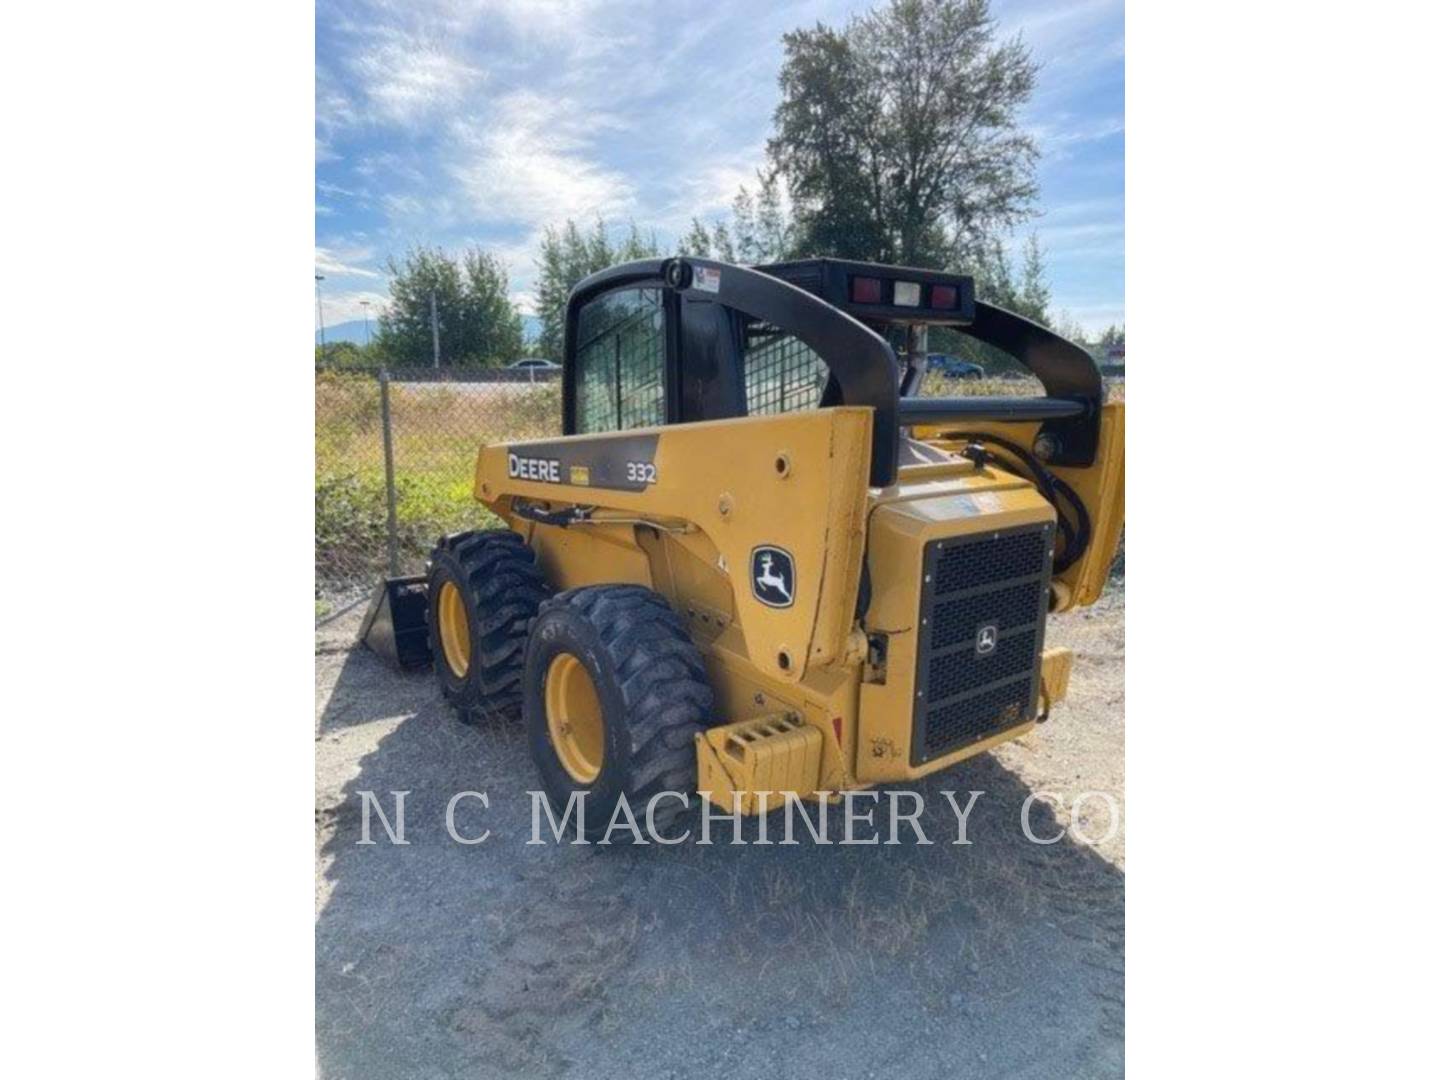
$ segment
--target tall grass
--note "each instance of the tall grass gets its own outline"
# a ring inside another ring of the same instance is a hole
[[[559,435],[560,429],[560,388],[558,383],[391,383],[390,405],[400,571],[417,572],[435,539],[446,532],[493,525],[496,520],[473,497],[476,454],[482,445]],[[379,384],[373,376],[325,371],[316,377],[316,573],[321,598],[361,588],[385,572],[387,547],[384,454]]]
[[[937,371],[928,371],[921,385],[919,396],[930,397],[960,397],[983,396],[1023,397],[1044,396],[1044,387],[1034,375],[1021,374],[1004,377],[988,376],[974,380],[945,377]],[[1123,377],[1104,377],[1106,401],[1123,401],[1125,381]]]

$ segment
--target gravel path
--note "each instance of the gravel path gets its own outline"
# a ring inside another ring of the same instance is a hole
[[[822,846],[771,846],[608,847],[527,846],[534,775],[517,722],[477,730],[454,723],[426,674],[399,676],[353,644],[360,610],[319,630],[316,643],[317,1038],[321,1074],[327,1078],[772,1076],[875,1077],[1109,1077],[1123,1073],[1124,824],[1096,847],[1068,837],[1046,847],[1028,843],[1020,828],[1020,807],[1032,792],[1054,793],[1063,809],[1038,801],[1030,820],[1041,838],[1059,833],[1076,794],[1108,792],[1123,806],[1124,592],[1120,587],[1089,610],[1052,619],[1048,641],[1077,649],[1070,699],[1030,736],[916,786],[928,804],[922,823],[935,845]],[[376,820],[373,846],[359,845],[361,791],[407,790],[407,846],[390,846]],[[469,800],[456,814],[461,832],[493,834],[477,846],[458,845],[445,833],[445,803],[462,789],[487,792],[489,811]],[[969,820],[970,846],[955,846],[955,818],[940,791],[984,790]],[[1096,840],[1110,828],[1105,803],[1092,797],[1077,821]]]

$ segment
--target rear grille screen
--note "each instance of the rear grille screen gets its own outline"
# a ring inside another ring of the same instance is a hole
[[[1052,555],[1053,527],[1046,525],[932,541],[925,547],[911,765],[920,765],[1031,719],[1036,711]]]

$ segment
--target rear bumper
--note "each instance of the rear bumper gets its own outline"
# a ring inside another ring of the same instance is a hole
[[[821,786],[822,734],[819,728],[802,723],[796,716],[782,714],[741,721],[709,729],[695,737],[699,792],[725,813],[758,814],[783,807],[787,793],[806,800],[822,797],[835,798],[836,792],[817,793]],[[1045,649],[1041,659],[1041,714],[926,762],[914,775],[921,776],[940,771],[1023,735],[1048,718],[1051,708],[1066,696],[1074,656],[1068,648]],[[857,790],[873,784],[861,783]]]

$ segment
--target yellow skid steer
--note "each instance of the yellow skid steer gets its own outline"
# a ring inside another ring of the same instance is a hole
[[[426,586],[429,636],[441,691],[467,721],[520,712],[543,787],[557,807],[583,793],[589,830],[602,831],[622,796],[637,810],[649,802],[662,826],[697,792],[730,812],[775,809],[789,793],[806,799],[929,775],[1031,730],[1065,696],[1072,657],[1044,644],[1047,615],[1096,601],[1104,586],[1123,522],[1123,403],[1107,403],[1099,370],[1086,351],[1025,318],[975,299],[970,277],[823,258],[748,268],[693,257],[624,263],[583,280],[568,300],[563,368],[563,437],[480,448],[474,493],[508,528],[445,536],[433,551]],[[1041,397],[919,397],[930,328],[940,326],[1004,353],[1039,378]]]

